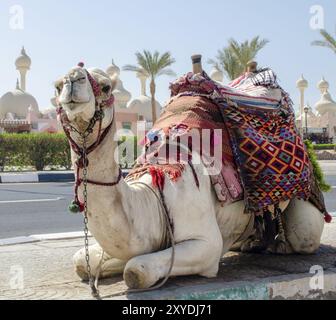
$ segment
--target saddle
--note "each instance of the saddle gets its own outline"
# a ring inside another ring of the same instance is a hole
[[[224,204],[245,200],[245,212],[263,216],[271,205],[277,206],[282,202],[296,198],[311,202],[323,213],[327,214],[323,196],[313,172],[312,166],[304,142],[295,125],[295,115],[289,95],[278,85],[275,74],[269,68],[255,75],[245,74],[227,86],[222,86],[210,79],[205,72],[198,74],[189,73],[170,85],[171,99],[164,109],[164,111],[147,136],[143,153],[127,179],[133,179],[150,172],[156,185],[164,189],[164,180],[167,175],[174,182],[180,178],[185,167],[196,163],[195,155],[199,156],[206,168],[219,201]]]

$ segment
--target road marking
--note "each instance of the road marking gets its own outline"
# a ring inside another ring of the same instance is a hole
[[[64,198],[59,197],[55,199],[40,199],[22,200],[18,200],[4,201],[0,201],[0,204],[4,204],[21,203],[28,203],[45,202],[54,202],[64,200],[66,199]]]
[[[30,186],[53,185],[65,184],[69,184],[69,186],[73,185],[75,183],[73,182],[36,182],[34,183],[4,183],[0,184],[0,187],[13,186]]]

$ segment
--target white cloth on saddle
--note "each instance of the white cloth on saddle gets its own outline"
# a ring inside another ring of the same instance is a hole
[[[274,88],[268,87],[261,85],[255,85],[253,79],[255,78],[255,74],[251,73],[247,73],[232,83],[229,86],[241,93],[245,94],[252,97],[260,97],[275,100],[279,102],[281,101],[282,97],[282,90],[279,88]]]

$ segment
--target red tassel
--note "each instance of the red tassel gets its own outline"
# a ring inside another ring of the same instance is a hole
[[[326,223],[331,223],[333,219],[333,218],[330,214],[326,213],[325,215],[325,219]]]
[[[150,175],[151,173],[152,178],[152,182],[153,186],[162,190],[163,190],[165,181],[165,177],[163,171],[160,170],[160,169],[153,167],[152,166],[149,170]]]

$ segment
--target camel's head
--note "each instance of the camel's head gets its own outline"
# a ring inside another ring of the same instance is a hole
[[[55,83],[58,104],[66,114],[68,121],[80,130],[84,129],[93,117],[95,113],[100,107],[104,110],[105,114],[104,120],[105,124],[113,117],[111,108],[113,103],[113,97],[112,92],[115,86],[115,81],[109,77],[106,73],[99,69],[84,69],[82,65],[73,68],[62,78]]]

